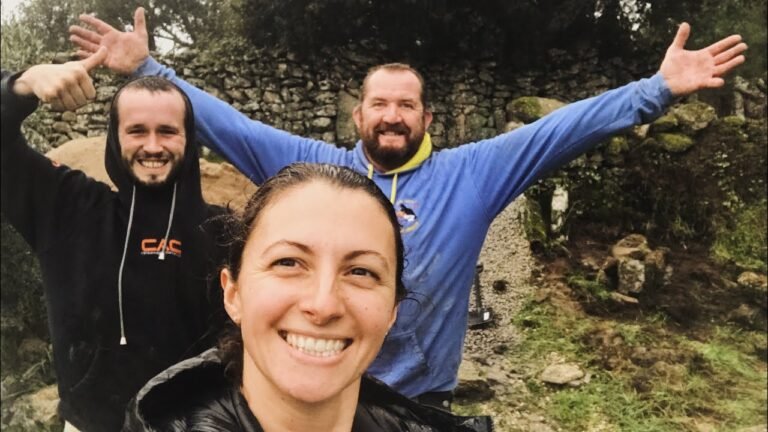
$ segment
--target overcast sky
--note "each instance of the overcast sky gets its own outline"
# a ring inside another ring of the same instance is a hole
[[[8,17],[18,8],[21,3],[25,2],[25,0],[2,0],[1,5],[1,10],[2,18],[4,19]]]

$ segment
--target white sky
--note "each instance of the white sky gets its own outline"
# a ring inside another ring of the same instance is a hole
[[[3,20],[11,16],[14,11],[18,9],[20,5],[27,0],[2,0],[1,7],[1,15]]]

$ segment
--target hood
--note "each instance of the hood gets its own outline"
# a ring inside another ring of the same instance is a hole
[[[118,189],[118,218],[126,225],[122,256],[118,273],[117,284],[120,332],[120,346],[128,343],[125,326],[126,312],[123,301],[124,277],[131,278],[140,286],[150,282],[142,279],[142,274],[151,273],[146,277],[158,277],[160,273],[177,273],[178,263],[166,262],[166,252],[181,254],[172,244],[193,246],[188,242],[193,240],[197,228],[206,218],[206,205],[202,197],[198,150],[196,143],[194,115],[190,101],[184,92],[172,83],[160,77],[138,78],[147,81],[136,87],[149,91],[150,95],[162,88],[169,92],[168,85],[181,94],[185,104],[185,120],[184,125],[186,136],[185,150],[180,169],[161,186],[149,187],[138,184],[122,161],[118,129],[117,105],[115,101],[132,81],[120,88],[112,99],[105,155],[106,171]],[[138,261],[135,257],[144,252],[144,242],[148,240],[159,243],[158,249],[146,251],[157,253],[158,262]],[[141,266],[141,271],[137,270],[136,265]]]
[[[169,179],[164,185],[157,187],[148,187],[137,184],[122,161],[121,148],[118,133],[118,124],[117,107],[115,101],[124,89],[125,85],[116,92],[111,102],[105,157],[105,167],[110,178],[117,188],[120,200],[125,206],[130,206],[133,187],[137,187],[137,197],[148,199],[152,201],[159,200],[171,199],[174,183],[177,183],[179,201],[178,206],[186,210],[188,206],[197,203],[203,203],[200,179],[199,152],[196,140],[194,114],[192,106],[186,94],[176,86],[172,84],[183,97],[185,104],[185,124],[186,144],[181,167],[174,177]]]

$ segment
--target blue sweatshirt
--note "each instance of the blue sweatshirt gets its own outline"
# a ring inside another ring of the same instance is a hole
[[[400,220],[406,255],[404,281],[410,296],[400,304],[396,322],[369,372],[407,396],[414,397],[426,392],[447,391],[455,388],[467,325],[468,305],[475,268],[487,230],[495,217],[533,182],[578,156],[612,134],[634,125],[649,122],[661,114],[672,100],[672,95],[660,74],[564,107],[533,123],[496,137],[432,153],[428,138],[422,144],[420,164],[396,174],[373,172],[359,141],[353,150],[342,149],[321,141],[296,136],[250,119],[227,104],[179,79],[172,70],[149,58],[135,73],[139,75],[159,75],[171,79],[188,94],[194,107],[198,136],[204,144],[223,156],[258,185],[288,164],[299,161],[339,164],[369,175],[382,190],[392,198]]]

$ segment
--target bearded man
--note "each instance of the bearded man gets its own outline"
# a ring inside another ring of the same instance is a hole
[[[120,89],[112,101],[105,159],[106,169],[117,189],[87,177],[84,173],[53,162],[29,147],[20,130],[22,122],[36,109],[40,100],[72,111],[95,97],[96,92],[88,72],[104,59],[106,49],[87,60],[56,65],[36,65],[19,74],[2,73],[2,213],[36,253],[41,266],[60,402],[58,411],[70,430],[113,432],[121,429],[127,403],[147,380],[174,363],[197,354],[214,345],[218,331],[224,324],[221,291],[215,278],[208,278],[224,260],[225,252],[216,240],[220,230],[213,223],[201,228],[203,220],[222,213],[224,209],[207,205],[202,198],[193,112],[188,98],[176,85],[160,77],[147,77],[132,81]]]

